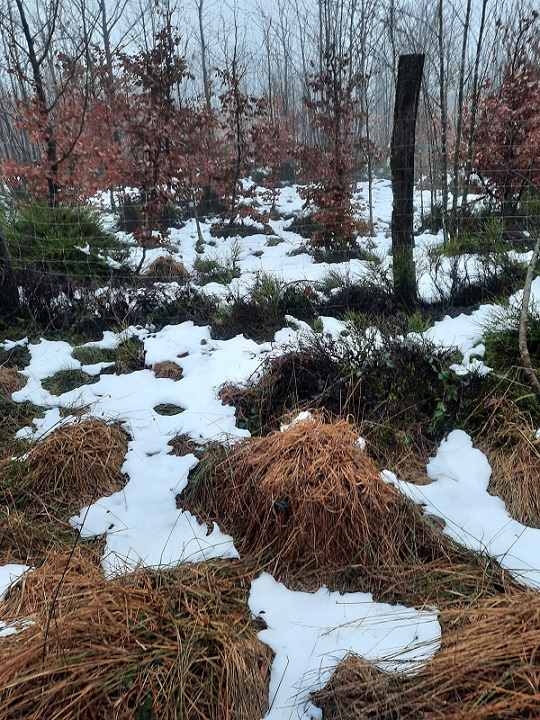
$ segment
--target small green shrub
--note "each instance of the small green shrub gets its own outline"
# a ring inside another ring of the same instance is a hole
[[[461,229],[459,233],[454,234],[446,244],[441,246],[440,250],[443,255],[450,257],[466,254],[478,254],[480,255],[505,253],[509,248],[508,243],[504,241],[503,232],[503,223],[500,217],[491,216],[481,223],[476,231],[465,229]]]
[[[527,194],[521,199],[518,211],[519,218],[522,218],[522,223],[525,229],[531,233],[538,233],[540,230],[540,194]]]
[[[411,314],[408,318],[407,324],[407,328],[408,332],[411,332],[421,334],[430,328],[433,324],[431,318],[425,316],[418,310]]]
[[[109,277],[113,271],[106,259],[110,258],[117,264],[125,261],[127,254],[126,248],[110,233],[104,229],[98,212],[88,207],[52,207],[35,202],[31,202],[8,214],[4,214],[2,221],[15,272],[23,273],[27,270],[36,271],[60,277],[70,276],[83,280]]]
[[[212,282],[227,285],[240,274],[238,263],[242,249],[240,243],[233,243],[228,254],[222,257],[218,255],[203,257],[195,257],[193,264],[193,270],[196,276],[195,280],[197,284],[202,285]]]
[[[263,315],[274,321],[276,314],[280,314],[280,312],[284,289],[283,282],[271,275],[264,273],[260,273],[257,277],[255,282],[250,290],[250,294],[253,301],[258,304],[263,314]]]
[[[483,342],[486,348],[485,359],[486,364],[496,369],[504,372],[513,367],[521,367],[521,362],[518,344],[518,328],[519,320],[517,312],[499,317],[491,317],[490,326],[483,334]],[[529,316],[527,330],[527,344],[533,365],[540,367],[540,316],[533,313]]]
[[[230,283],[235,277],[238,277],[238,271],[226,261],[224,262],[216,258],[204,258],[196,257],[193,263],[193,269],[196,275],[195,280],[197,284],[204,285],[213,282],[226,285]]]
[[[334,269],[330,269],[323,275],[318,284],[318,288],[327,295],[336,289],[351,285],[350,273]]]

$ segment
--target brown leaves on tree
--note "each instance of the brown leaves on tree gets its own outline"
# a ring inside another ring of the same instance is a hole
[[[479,102],[473,159],[473,168],[490,195],[503,203],[503,210],[514,211],[524,193],[540,185],[540,65],[535,57],[534,44],[529,32],[538,18],[537,14],[522,20],[518,45],[509,49],[510,58],[504,68],[501,80],[498,84],[486,83],[486,92]]]
[[[301,155],[303,169],[312,181],[301,193],[306,202],[305,208],[315,207],[312,217],[318,228],[311,238],[311,245],[338,248],[354,245],[358,236],[368,231],[368,225],[356,217],[360,207],[354,201],[353,196],[356,186],[356,173],[365,165],[358,125],[360,114],[354,96],[362,80],[361,74],[351,72],[349,57],[340,54],[335,46],[330,46],[324,54],[321,67],[309,82],[310,96],[305,101],[311,116],[310,122],[316,141],[314,145],[304,148]]]

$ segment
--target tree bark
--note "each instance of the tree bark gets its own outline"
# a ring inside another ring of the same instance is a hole
[[[394,115],[394,125],[391,146],[391,161],[393,196],[392,227],[392,240],[394,291],[395,299],[406,306],[414,305],[416,298],[416,274],[413,254],[414,246],[413,219],[414,161],[415,151],[415,130],[424,61],[424,54],[401,55],[399,59]]]

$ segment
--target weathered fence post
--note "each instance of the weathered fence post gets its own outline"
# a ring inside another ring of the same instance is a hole
[[[394,113],[394,123],[391,146],[391,162],[393,198],[392,225],[393,283],[395,299],[407,306],[413,305],[416,300],[417,285],[413,252],[414,248],[413,217],[414,164],[415,148],[415,130],[424,61],[424,54],[401,55],[399,60]]]

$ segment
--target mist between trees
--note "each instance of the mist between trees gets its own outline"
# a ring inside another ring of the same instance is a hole
[[[143,247],[160,242],[160,216],[172,205],[191,218],[219,212],[225,225],[237,225],[247,219],[264,224],[268,218],[249,202],[251,189],[242,180],[250,176],[266,187],[270,198],[284,182],[300,182],[311,226],[310,243],[318,247],[349,247],[373,227],[371,179],[390,175],[389,159],[398,58],[403,53],[423,53],[425,60],[416,131],[416,180],[430,195],[430,222],[449,239],[472,209],[481,192],[505,217],[513,215],[522,200],[536,194],[540,181],[540,21],[532,3],[509,0],[409,1],[403,0],[281,0],[226,6],[219,2],[192,0],[183,5],[165,1],[110,4],[103,0],[30,4],[19,0],[0,0],[0,165],[6,205],[39,199],[51,206],[85,202],[99,191],[115,190],[123,193],[125,212],[135,203],[139,211],[132,229]],[[365,184],[366,206],[359,206],[353,195],[359,181]]]

